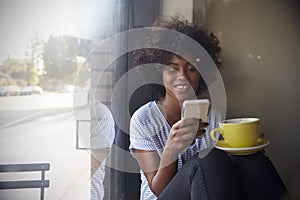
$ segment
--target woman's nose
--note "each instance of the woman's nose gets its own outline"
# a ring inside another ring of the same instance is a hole
[[[182,70],[178,70],[178,79],[186,80],[187,78],[187,74],[185,70],[181,69]]]

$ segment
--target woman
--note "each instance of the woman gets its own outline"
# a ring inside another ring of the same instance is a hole
[[[141,190],[141,199],[232,199],[249,198],[243,194],[248,192],[248,188],[244,188],[244,183],[240,188],[239,184],[243,181],[247,183],[247,175],[241,182],[237,175],[234,163],[239,163],[238,158],[233,161],[227,154],[219,150],[213,149],[213,143],[210,139],[207,133],[213,128],[215,128],[220,120],[220,116],[216,110],[211,109],[209,113],[208,125],[196,119],[181,119],[181,109],[182,105],[185,100],[192,99],[205,93],[207,88],[199,72],[192,63],[180,56],[164,50],[156,49],[144,49],[139,51],[135,52],[135,60],[137,65],[148,63],[159,63],[165,65],[160,70],[164,89],[159,99],[150,102],[139,108],[133,115],[131,119],[130,134],[130,138],[131,142],[130,149],[136,159],[142,171],[141,176],[142,181]],[[220,53],[219,41],[212,33],[201,27],[192,25],[185,21],[181,21],[177,19],[166,20],[160,19],[153,26],[175,30],[190,37],[200,44],[206,50],[218,67],[221,65],[219,57]],[[271,176],[275,178],[278,183],[275,187],[279,189],[279,193],[268,197],[276,197],[279,199],[281,194],[285,188],[271,164]],[[203,158],[199,158],[198,153],[203,150],[212,150]],[[165,39],[158,34],[155,38],[151,38],[151,42],[159,42]],[[174,41],[178,47],[181,48],[180,41]],[[255,186],[249,185],[253,188],[252,192],[255,192]],[[145,37],[145,42],[149,42],[149,38]],[[260,155],[260,159],[268,159],[265,157]],[[195,52],[185,52],[189,55]]]

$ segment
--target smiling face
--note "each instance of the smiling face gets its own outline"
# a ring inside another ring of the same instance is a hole
[[[195,92],[198,88],[199,84],[200,75],[196,68],[191,65],[190,63],[183,59],[179,57],[175,56],[174,55],[168,64],[167,62],[167,66],[163,68],[162,74],[164,86],[166,90],[166,99],[170,98],[175,99],[181,104],[184,100],[196,98]]]

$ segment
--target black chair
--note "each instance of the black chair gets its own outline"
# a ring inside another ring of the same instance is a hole
[[[40,171],[41,173],[41,178],[37,180],[26,180],[6,181],[0,181],[0,189],[16,189],[35,188],[40,188],[40,199],[43,200],[44,198],[44,188],[45,188],[49,187],[50,183],[50,181],[49,180],[45,180],[45,171],[47,171],[51,168],[49,163],[34,163],[32,164],[4,164],[0,165],[0,173],[19,172],[31,172]]]

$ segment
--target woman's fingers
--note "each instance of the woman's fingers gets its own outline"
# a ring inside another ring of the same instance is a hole
[[[201,122],[201,120],[193,118],[189,118],[187,119],[183,119],[179,121],[173,125],[171,131],[173,135],[180,134],[192,133],[199,136],[204,134],[208,125],[208,124],[206,121],[205,123]]]
[[[179,151],[181,151],[192,144],[195,140],[195,139],[200,137],[204,134],[205,134],[208,123],[202,123],[201,120],[193,118],[189,118],[187,119],[183,119],[177,122],[172,126],[170,134],[170,143],[169,143],[171,147],[178,150]]]
[[[174,139],[178,142],[180,142],[180,141],[184,143],[186,142],[188,143],[194,140],[194,139],[202,137],[206,132],[206,128],[208,125],[208,123],[206,121],[205,123],[201,122],[201,120],[193,118],[189,118],[187,119],[183,119],[179,121],[173,125],[171,130],[171,134],[173,137],[177,137]]]
[[[189,140],[189,138],[194,138],[197,132],[197,127],[192,128],[188,127],[186,127],[184,128],[176,129],[172,131],[171,132],[171,133],[173,137],[182,138],[182,140]]]
[[[175,123],[172,127],[171,131],[172,135],[181,134],[185,134],[187,132],[195,132],[197,129],[197,125],[198,127],[199,120],[190,118],[188,119],[183,119]]]

